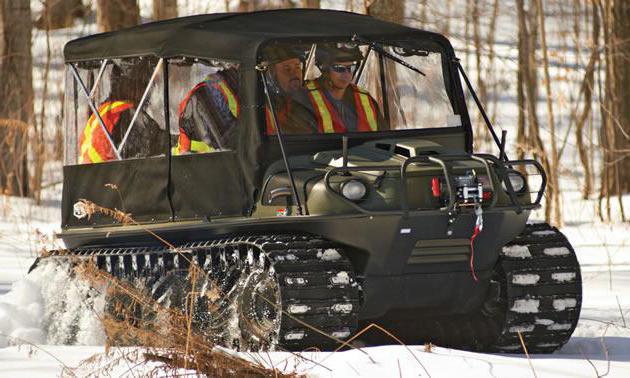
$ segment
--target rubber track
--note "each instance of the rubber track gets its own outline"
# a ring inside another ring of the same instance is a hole
[[[303,234],[293,235],[249,235],[189,243],[177,247],[179,253],[175,253],[164,247],[86,248],[60,252],[51,251],[49,258],[65,258],[69,255],[93,260],[99,268],[118,278],[133,282],[140,278],[154,282],[169,272],[186,272],[189,267],[189,261],[194,261],[206,271],[212,278],[220,281],[222,292],[228,292],[238,279],[232,274],[225,274],[231,267],[237,276],[247,260],[260,261],[262,254],[266,269],[274,273],[280,288],[283,312],[277,341],[282,349],[301,351],[308,348],[331,349],[340,344],[322,332],[342,340],[356,333],[358,313],[360,305],[360,288],[355,278],[352,265],[344,254],[343,249],[329,241]]]
[[[507,309],[504,323],[499,336],[491,348],[498,351],[508,352],[512,351],[523,352],[517,330],[521,333],[529,353],[549,353],[558,349],[567,342],[575,329],[579,318],[582,300],[582,285],[580,269],[574,250],[565,236],[554,227],[543,223],[529,225],[516,239],[503,248],[500,263],[505,279],[501,286],[505,294]]]

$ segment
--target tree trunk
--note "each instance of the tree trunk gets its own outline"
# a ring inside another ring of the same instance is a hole
[[[606,219],[611,221],[611,196],[617,196],[622,221],[626,221],[622,199],[622,194],[630,192],[630,100],[627,95],[627,89],[630,84],[630,70],[628,48],[630,41],[630,9],[630,2],[618,0],[605,0],[603,4],[598,0],[603,22],[606,69],[606,82],[605,101],[601,104],[603,119],[602,127],[600,132],[603,160],[601,176],[600,197],[600,207],[602,199],[606,201]]]
[[[597,7],[594,3],[592,7],[593,12],[592,17],[592,36],[591,55],[588,62],[584,78],[581,87],[581,91],[584,95],[584,107],[581,113],[575,116],[576,128],[576,142],[580,161],[584,170],[584,181],[582,191],[582,195],[583,199],[588,199],[593,190],[591,162],[589,158],[588,148],[584,143],[584,131],[587,121],[590,117],[591,113],[591,105],[594,88],[594,76],[599,54],[599,31],[600,27],[599,14]],[[576,26],[576,34],[579,38],[579,34]],[[580,21],[576,20],[576,24]],[[579,51],[579,47],[575,50]]]
[[[320,0],[302,0],[302,2],[301,6],[304,8],[316,8],[314,9],[320,8]]]
[[[293,3],[289,0],[239,0],[237,11],[240,12],[248,12],[260,10],[266,10],[286,8],[294,8]]]
[[[442,31],[442,32],[448,39],[450,36],[451,25],[452,13],[452,0],[447,0],[445,5],[446,7],[446,12],[444,16],[443,17],[444,21]]]
[[[527,70],[528,48],[528,37],[522,0],[517,1],[518,29],[518,59],[517,82],[517,99],[518,111],[517,134],[516,138],[517,142],[516,150],[518,159],[524,159],[527,151],[529,150],[526,124],[527,109],[524,83],[525,79],[525,71]]]
[[[495,51],[496,29],[497,20],[500,13],[499,0],[494,0],[488,33],[487,35],[488,57],[488,62],[486,71],[484,75],[487,81],[492,82],[492,106],[490,107],[490,97],[487,92],[486,94],[488,98],[487,110],[490,114],[490,119],[494,125],[496,115],[498,96],[497,97],[498,89],[498,82],[495,71]],[[488,142],[491,143],[491,139],[489,133],[486,133]],[[487,91],[488,84],[486,84],[486,89]]]
[[[370,15],[376,18],[387,21],[396,23],[403,24],[404,18],[404,12],[405,8],[404,1],[396,0],[374,0],[369,6],[367,12]]]
[[[178,17],[177,0],[153,0],[152,7],[153,5],[153,20],[156,21],[174,18]]]
[[[630,193],[630,97],[627,92],[630,87],[630,3],[626,0],[614,0],[612,8],[612,29],[611,40],[613,51],[612,60],[614,60],[612,74],[614,78],[615,84],[611,89],[613,94],[614,124],[611,130],[613,139],[607,147],[611,150],[611,158],[610,162],[614,173],[610,185],[609,191],[615,194]]]
[[[140,19],[139,14],[139,7],[136,0],[97,0],[97,22],[99,31],[104,32],[109,31],[113,31],[133,26],[138,24]]]
[[[419,13],[419,20],[422,27],[425,28],[427,27],[427,21],[428,23],[427,15],[427,11],[428,3],[427,5],[428,0],[423,0],[419,1],[419,8],[420,6]]]
[[[0,189],[3,193],[23,195],[28,194],[27,153],[27,130],[33,119],[33,92],[32,77],[31,32],[32,26],[30,4],[29,0],[0,1],[0,84],[0,121],[0,146],[2,150],[0,157]]]
[[[35,22],[34,26],[39,29],[53,30],[72,26],[75,18],[81,18],[87,16],[88,10],[83,5],[81,0],[47,0],[43,2],[44,9],[42,13]]]
[[[555,123],[552,100],[551,81],[549,70],[549,63],[546,38],[544,9],[542,4],[542,0],[537,0],[537,5],[540,25],[541,45],[543,56],[543,65],[545,81],[545,87],[547,95],[546,104],[547,102],[547,115],[548,127],[550,131],[551,146],[550,170],[548,174],[551,204],[553,211],[553,220],[556,225],[560,226],[562,223],[562,214],[560,206],[560,184],[559,180],[560,174],[560,170],[555,129]],[[551,205],[548,202],[547,206]]]
[[[516,0],[519,29],[519,34],[522,38],[522,42],[519,48],[519,64],[523,82],[523,86],[527,115],[527,127],[520,136],[527,137],[525,145],[526,152],[531,152],[534,158],[540,160],[547,174],[551,173],[551,169],[545,148],[540,135],[540,131],[539,122],[537,116],[537,62],[535,53],[537,48],[538,22],[538,8],[535,0],[530,4],[530,8],[527,12],[525,8],[524,0]],[[548,190],[546,196],[545,217],[548,222],[551,220],[552,198],[553,193]]]
[[[472,6],[472,11],[471,15],[472,19],[473,44],[475,56],[476,78],[476,86],[480,101],[487,110],[487,93],[485,84],[485,80],[482,79],[482,51],[481,40],[480,21],[482,10],[481,11],[479,1],[473,1]],[[474,143],[478,149],[481,149],[481,142],[485,133],[484,121],[479,111],[476,116],[475,122]]]

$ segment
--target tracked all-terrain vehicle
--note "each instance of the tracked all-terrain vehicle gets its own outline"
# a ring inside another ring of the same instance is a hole
[[[345,12],[317,10],[280,10],[249,13],[202,15],[158,22],[73,40],[65,46],[66,80],[64,118],[66,141],[61,237],[68,248],[64,253],[52,251],[45,259],[88,259],[113,276],[145,287],[156,300],[172,306],[183,306],[190,264],[197,264],[207,276],[206,285],[196,286],[215,295],[197,294],[195,326],[218,336],[225,344],[253,350],[275,347],[297,350],[335,347],[372,321],[382,325],[408,343],[430,342],[473,350],[522,352],[521,336],[530,353],[555,351],[567,341],[577,325],[581,303],[581,276],[575,253],[566,238],[554,226],[527,223],[530,212],[540,206],[546,183],[543,167],[534,160],[509,160],[505,151],[505,134],[496,136],[448,40],[440,35]],[[473,152],[471,124],[465,102],[465,84],[486,120],[497,150],[495,155]],[[331,70],[352,76],[348,89],[356,101],[339,104],[325,90],[333,83]],[[133,224],[87,209],[90,203],[131,214]],[[362,338],[367,344],[385,342],[369,332]],[[353,57],[336,55],[338,51],[353,51]]]

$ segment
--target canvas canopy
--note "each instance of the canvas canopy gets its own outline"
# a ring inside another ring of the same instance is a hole
[[[323,38],[347,38],[354,35],[372,38],[411,38],[438,42],[450,51],[450,43],[441,35],[375,19],[368,16],[347,12],[324,10],[298,9],[286,9],[249,13],[228,13],[192,16],[141,25],[119,31],[98,34],[77,39],[65,44],[64,53],[66,62],[73,62],[97,59],[150,55],[161,57],[188,56],[211,59],[215,58],[239,60],[246,66],[255,65],[256,55],[260,46],[269,40]]]

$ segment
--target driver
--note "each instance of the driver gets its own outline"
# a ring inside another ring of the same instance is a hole
[[[317,132],[322,133],[335,133],[376,131],[386,129],[386,123],[380,113],[377,103],[368,92],[352,83],[353,75],[359,62],[364,59],[358,47],[338,47],[322,46],[317,51],[316,60],[318,67],[322,74],[318,79],[306,82],[306,87],[310,104],[317,122]]]
[[[273,107],[276,113],[276,119],[283,133],[290,134],[312,134],[317,130],[310,111],[305,105],[308,101],[306,91],[303,87],[303,65],[302,58],[304,52],[294,47],[274,46],[264,51],[264,56],[270,65],[269,76],[270,95],[273,102]],[[276,133],[270,108],[266,103],[265,108],[265,117],[267,134],[272,135]]]

